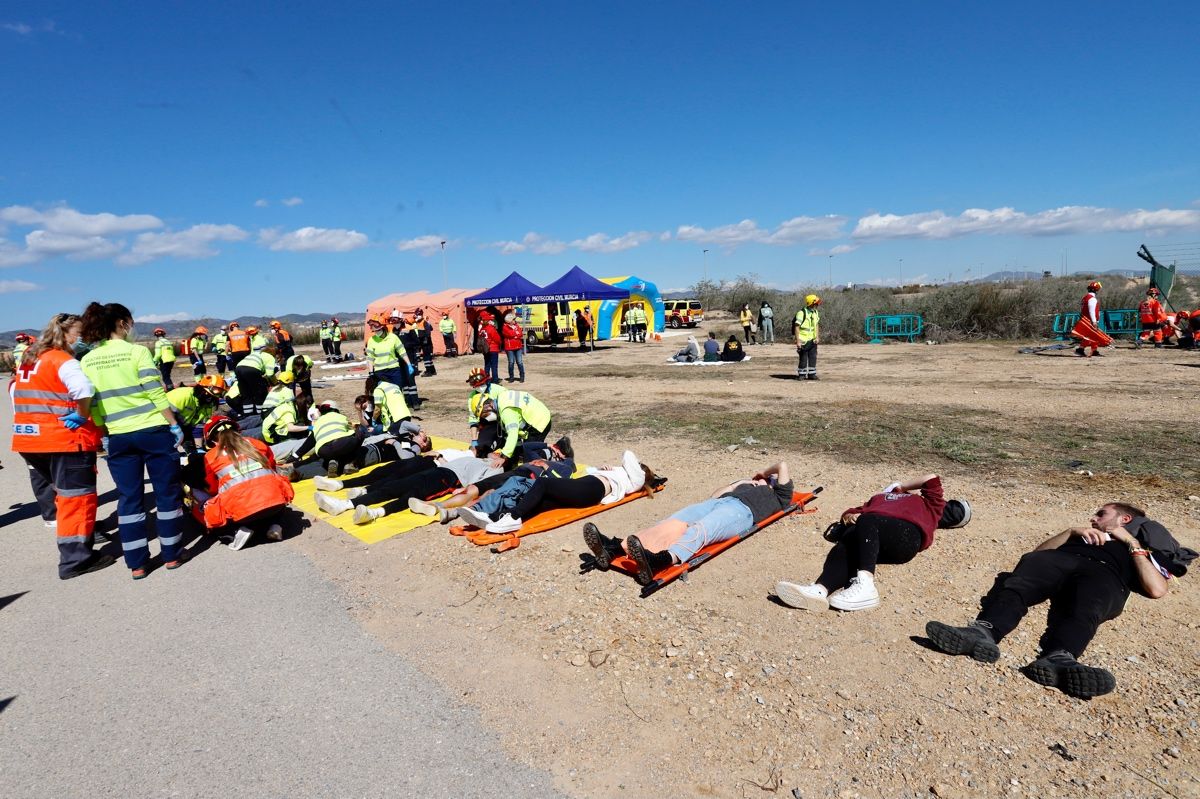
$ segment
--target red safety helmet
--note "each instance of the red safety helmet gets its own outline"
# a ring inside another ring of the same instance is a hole
[[[1088,284],[1087,289],[1092,292],[1102,289],[1102,284],[1098,281],[1093,281]]]
[[[489,381],[489,377],[486,371],[479,367],[474,367],[469,374],[466,382],[473,388],[481,388],[487,385]]]
[[[213,443],[212,439],[215,435],[225,429],[232,429],[236,431],[241,431],[238,423],[226,416],[217,414],[211,417],[205,424],[203,430],[203,440],[211,447]]]
[[[23,343],[27,342],[32,341],[32,337],[24,333],[17,333],[13,339],[18,343]]]
[[[334,317],[332,319],[331,317],[331,322],[335,324],[338,324],[339,322],[338,318]]]
[[[158,336],[167,334],[163,328],[159,327],[154,329],[153,335]]]
[[[1158,287],[1151,286],[1146,292],[1148,296],[1153,296],[1157,297],[1160,293]]]

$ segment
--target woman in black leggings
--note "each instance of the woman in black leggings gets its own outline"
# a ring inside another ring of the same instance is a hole
[[[430,457],[419,457],[392,463],[366,474],[338,480],[324,479],[319,485],[329,491],[346,489],[345,500],[317,491],[314,496],[317,505],[326,512],[335,515],[353,510],[355,523],[367,524],[381,517],[406,510],[410,498],[429,499],[461,486],[457,472],[439,465]],[[369,507],[383,503],[381,508]]]
[[[933,544],[935,528],[963,527],[970,519],[970,505],[964,500],[945,501],[940,480],[935,473],[899,483],[894,483],[869,499],[864,505],[846,510],[840,520],[840,534],[826,558],[821,574],[813,584],[805,585],[781,580],[776,587],[777,597],[787,605],[808,610],[823,610],[832,607],[844,611],[865,610],[880,605],[879,594],[873,580],[877,564],[905,564]]]

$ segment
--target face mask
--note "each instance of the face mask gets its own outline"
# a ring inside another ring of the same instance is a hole
[[[496,413],[493,411],[487,413],[483,416],[484,421],[491,422],[497,421],[498,417]]]
[[[91,347],[80,339],[72,345],[72,353],[77,359],[82,357],[85,354],[90,351]]]

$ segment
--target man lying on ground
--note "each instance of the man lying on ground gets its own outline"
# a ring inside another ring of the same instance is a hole
[[[592,522],[584,525],[584,539],[601,569],[607,569],[612,559],[626,553],[638,564],[637,583],[649,586],[655,574],[672,565],[688,561],[705,546],[743,535],[766,519],[791,505],[794,488],[786,463],[779,462],[748,479],[736,481],[715,491],[709,499],[678,511],[667,519],[622,540],[604,536]]]
[[[982,603],[981,613],[967,627],[954,627],[933,620],[926,625],[926,633],[937,648],[951,655],[968,655],[978,661],[993,663],[1000,657],[999,642],[1018,626],[1030,607],[1050,600],[1047,626],[1040,642],[1041,655],[1024,668],[1025,675],[1042,685],[1053,686],[1076,698],[1089,698],[1111,692],[1115,687],[1115,677],[1107,670],[1077,662],[1103,622],[1119,616],[1132,590],[1154,600],[1167,594],[1169,577],[1182,577],[1197,553],[1179,545],[1163,525],[1146,517],[1144,511],[1131,505],[1116,502],[1103,505],[1091,518],[1089,527],[1072,527],[1044,541],[1032,552],[1024,554],[1013,571],[1000,573]]]
[[[859,507],[847,509],[825,537],[835,543],[827,556],[820,576],[811,586],[781,580],[776,586],[776,594],[781,601],[792,607],[815,611],[833,608],[844,611],[864,610],[877,607],[881,601],[873,578],[877,563],[905,564],[933,544],[935,528],[963,527],[970,519],[970,506],[963,500],[945,501],[941,481],[935,473],[901,482],[893,483]],[[919,489],[921,494],[910,493]]]

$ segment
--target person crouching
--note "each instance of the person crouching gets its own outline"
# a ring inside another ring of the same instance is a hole
[[[270,448],[262,442],[242,436],[236,422],[226,416],[213,416],[204,427],[203,437],[208,449],[204,458],[206,488],[211,496],[203,506],[205,524],[211,533],[231,536],[230,549],[241,550],[256,532],[263,532],[270,541],[282,540],[282,527],[278,522],[280,514],[294,497],[294,492],[288,479],[279,474]]]

